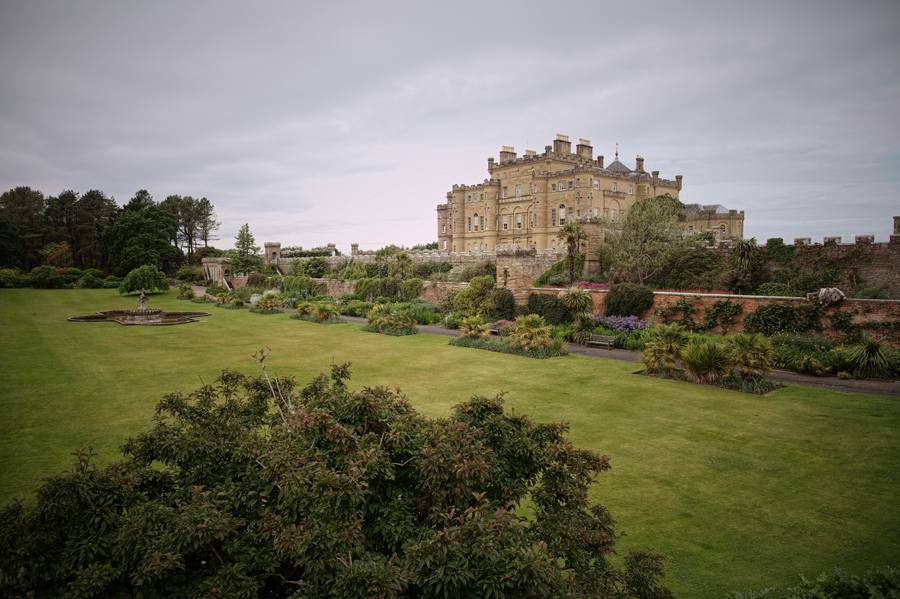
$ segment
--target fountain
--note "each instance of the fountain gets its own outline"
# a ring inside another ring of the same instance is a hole
[[[211,315],[207,312],[165,312],[160,309],[146,308],[145,303],[148,299],[143,288],[140,297],[136,300],[141,303],[139,309],[123,310],[115,310],[99,312],[93,315],[67,318],[68,321],[79,322],[116,322],[122,325],[165,326],[197,322],[196,318]]]

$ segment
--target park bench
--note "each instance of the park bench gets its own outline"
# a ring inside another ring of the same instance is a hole
[[[602,347],[606,347],[609,349],[614,349],[615,337],[613,336],[609,336],[592,334],[589,339],[587,343],[589,345],[596,345]]]

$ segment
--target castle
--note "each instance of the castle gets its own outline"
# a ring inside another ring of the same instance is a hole
[[[518,158],[513,147],[503,145],[498,162],[488,157],[489,178],[476,185],[455,185],[447,195],[447,203],[437,205],[438,249],[447,252],[493,252],[496,245],[516,245],[556,251],[558,246],[557,232],[565,223],[588,215],[616,223],[637,200],[664,194],[678,199],[683,177],[677,174],[674,180],[660,179],[658,171],[645,172],[643,157],[637,156],[634,171],[618,160],[618,150],[615,160],[606,167],[602,155],[594,159],[590,140],[580,139],[573,154],[568,136],[558,134],[552,146],[546,146],[543,155],[526,149],[524,157]],[[685,232],[691,235],[713,229],[718,235],[743,236],[743,211],[729,210],[719,205],[703,206],[691,203],[686,210]]]

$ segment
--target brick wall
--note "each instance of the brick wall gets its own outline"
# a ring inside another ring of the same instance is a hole
[[[840,303],[825,309],[825,315],[822,319],[823,329],[822,334],[836,341],[841,341],[846,332],[834,329],[828,316],[838,311],[848,312],[852,314],[851,323],[887,322],[885,326],[866,330],[874,338],[883,337],[883,341],[892,347],[900,348],[900,329],[890,326],[890,322],[900,320],[900,300],[867,300],[846,298]],[[654,292],[654,302],[652,308],[641,316],[645,319],[656,319],[653,315],[657,309],[672,306],[681,298],[686,297],[692,300],[693,306],[698,309],[692,316],[695,322],[702,322],[707,310],[711,308],[714,302],[721,299],[742,304],[743,310],[742,314],[738,315],[734,324],[725,328],[718,326],[712,332],[720,334],[733,334],[743,331],[744,316],[754,312],[759,306],[777,303],[801,305],[807,302],[805,298],[708,294],[698,294],[671,292]],[[602,314],[605,308],[605,298],[608,291],[602,290],[590,290],[594,304],[594,314]],[[557,295],[560,288],[534,288],[528,292]],[[670,320],[680,318],[680,312],[670,316]]]
[[[451,283],[447,282],[433,283],[429,281],[423,281],[423,291],[418,296],[433,304],[438,304],[442,303],[449,293],[457,292],[468,287],[468,283]],[[354,292],[355,280],[316,279],[317,282],[326,284],[326,293],[332,297],[337,298],[342,294]]]

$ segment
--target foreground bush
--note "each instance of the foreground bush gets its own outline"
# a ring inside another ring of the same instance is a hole
[[[605,316],[641,316],[652,307],[654,298],[653,291],[647,287],[630,283],[623,283],[611,287],[605,298]]]
[[[772,593],[773,589],[729,593],[726,599],[814,599],[821,598],[850,599],[868,599],[891,598],[900,596],[900,570],[890,567],[886,567],[867,572],[864,576],[846,575],[837,567],[831,576],[823,573],[814,580],[807,580],[804,576],[800,585],[790,588],[784,593]]]
[[[430,420],[418,414],[403,396],[383,387],[349,391],[347,363],[301,388],[292,379],[249,378],[230,370],[186,397],[176,392],[160,401],[151,429],[123,444],[124,459],[101,469],[93,464],[90,450],[76,452],[77,461],[70,472],[47,478],[32,510],[14,502],[0,517],[0,593],[4,596],[75,597],[377,597],[388,598],[463,597],[672,597],[659,583],[664,556],[649,552],[628,554],[623,571],[608,561],[618,537],[607,509],[587,502],[592,479],[609,468],[607,457],[571,446],[565,423],[539,424],[524,415],[505,412],[502,397],[475,397],[456,407],[449,418]],[[525,502],[532,506],[528,520],[518,517],[511,510]]]

